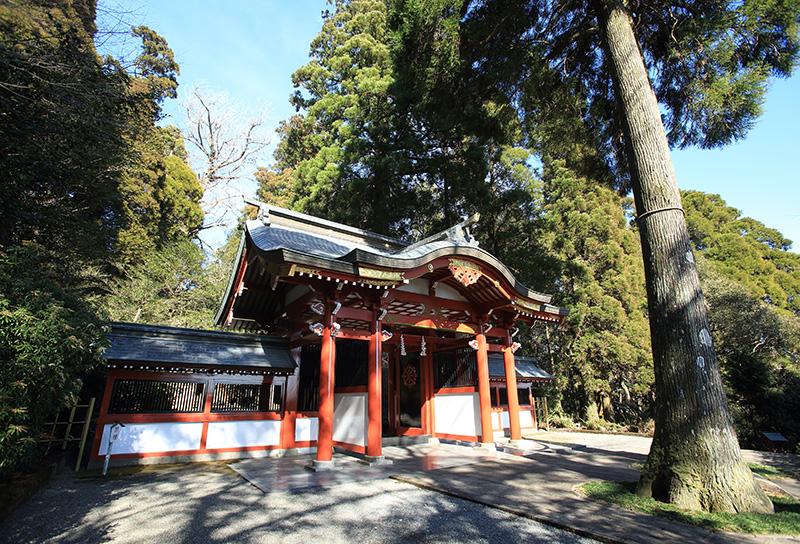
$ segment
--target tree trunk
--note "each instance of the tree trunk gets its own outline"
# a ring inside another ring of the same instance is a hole
[[[630,15],[621,0],[598,0],[598,16],[622,118],[642,245],[655,373],[655,436],[637,490],[640,496],[651,496],[683,508],[733,512],[772,512],[772,504],[756,482],[742,459],[730,416],[706,316],[706,306],[700,287],[667,140],[657,101],[635,36]]]

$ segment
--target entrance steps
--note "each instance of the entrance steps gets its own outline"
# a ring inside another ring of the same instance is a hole
[[[418,435],[416,436],[391,436],[382,438],[382,446],[386,447],[389,446],[402,446],[423,444],[427,444],[431,438],[431,435]]]

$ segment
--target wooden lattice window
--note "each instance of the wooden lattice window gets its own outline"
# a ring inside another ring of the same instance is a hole
[[[117,379],[113,386],[108,410],[108,414],[170,413],[198,413],[203,411],[206,387],[206,383],[193,381],[176,381],[133,379]]]
[[[215,386],[212,401],[211,411],[216,413],[239,412],[277,412],[281,411],[282,395],[282,384],[227,383],[217,383]]]
[[[458,350],[435,352],[433,356],[434,360],[435,374],[435,388],[475,386],[477,382],[476,357],[474,349],[466,348]]]
[[[321,348],[320,344],[307,344],[302,346],[298,390],[298,411],[303,412],[313,412],[318,410],[319,402],[319,390],[320,362]]]

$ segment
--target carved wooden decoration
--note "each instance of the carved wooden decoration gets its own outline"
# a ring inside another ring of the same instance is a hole
[[[402,378],[403,382],[406,387],[411,387],[417,384],[417,371],[413,366],[409,364],[405,368],[402,374]]]
[[[468,261],[454,259],[450,259],[448,268],[456,280],[466,287],[476,283],[482,275],[480,267]]]
[[[309,325],[309,329],[315,334],[319,336],[322,336],[324,329],[324,325],[321,323],[317,322]]]

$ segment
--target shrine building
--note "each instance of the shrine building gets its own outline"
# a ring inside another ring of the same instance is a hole
[[[355,453],[372,462],[381,462],[383,442],[391,437],[446,440],[493,447],[498,436],[520,441],[523,428],[537,425],[531,384],[553,379],[530,359],[517,356],[516,331],[537,321],[558,325],[567,311],[550,304],[550,296],[524,287],[500,261],[481,248],[469,231],[477,216],[425,239],[411,243],[277,207],[262,205],[257,219],[248,221],[215,325],[232,332],[194,330],[134,324],[112,324],[106,356],[109,365],[91,457],[96,465],[107,453],[112,424],[122,424],[111,450],[113,463],[215,459],[311,452],[316,469],[332,468],[335,447]]]

